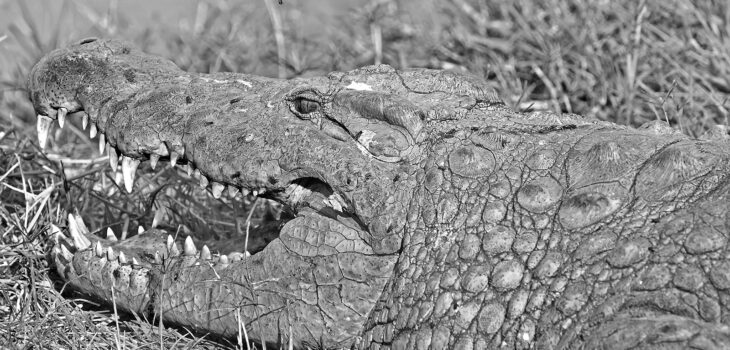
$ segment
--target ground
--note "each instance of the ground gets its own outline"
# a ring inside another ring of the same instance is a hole
[[[67,212],[79,211],[93,231],[111,226],[116,232],[152,226],[159,201],[168,200],[166,188],[177,188],[175,223],[162,223],[162,228],[205,235],[245,235],[247,228],[265,223],[269,215],[280,215],[277,207],[262,203],[213,200],[183,173],[147,166],[137,183],[148,183],[130,195],[116,189],[113,171],[78,124],[54,133],[46,152],[40,152],[35,134],[35,118],[24,90],[26,73],[37,59],[52,49],[88,36],[123,38],[148,51],[169,57],[186,70],[203,72],[234,71],[285,77],[313,75],[381,62],[400,68],[421,67],[467,70],[488,80],[510,106],[517,110],[538,109],[582,114],[633,126],[658,118],[695,137],[714,124],[728,125],[726,100],[730,91],[730,5],[722,2],[696,4],[690,1],[517,1],[491,2],[456,0],[415,5],[409,1],[348,2],[326,1],[289,1],[240,5],[233,1],[176,2],[175,10],[146,8],[143,14],[122,3],[13,1],[0,1],[0,206],[0,343],[12,348],[155,348],[221,346],[181,330],[164,330],[128,315],[118,316],[87,303],[61,298],[62,287],[53,278],[44,257],[49,224],[62,222]]]

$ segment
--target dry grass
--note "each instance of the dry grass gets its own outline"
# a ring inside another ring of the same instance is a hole
[[[144,349],[213,347],[209,342],[173,329],[160,332],[157,326],[125,316],[120,323],[112,312],[61,297],[62,286],[54,281],[44,258],[48,225],[61,222],[66,213],[77,209],[97,232],[108,227],[135,232],[137,225],[150,226],[157,208],[164,204],[173,208],[170,222],[183,223],[192,231],[214,236],[223,232],[240,232],[240,218],[246,217],[251,202],[212,201],[175,170],[142,168],[137,182],[147,189],[128,195],[119,189],[105,161],[76,122],[55,135],[55,141],[45,155],[36,146],[34,114],[23,90],[25,76],[33,63],[46,51],[87,35],[125,37],[142,47],[172,58],[184,69],[202,72],[235,71],[287,77],[318,74],[380,62],[400,67],[430,67],[469,70],[486,78],[507,102],[520,110],[529,108],[578,113],[634,126],[658,118],[695,137],[714,124],[728,125],[727,98],[730,91],[730,5],[724,1],[609,1],[605,0],[489,1],[450,0],[429,5],[387,1],[371,2],[336,18],[331,27],[319,28],[301,10],[302,3],[285,1],[283,6],[212,0],[201,2],[191,20],[175,28],[134,22],[122,13],[96,13],[80,2],[66,1],[61,17],[71,14],[92,23],[87,33],[69,33],[60,22],[41,28],[22,0],[1,5],[17,7],[21,16],[0,32],[0,80],[3,89],[0,98],[0,343],[11,349],[34,348],[93,348]],[[281,19],[274,32],[270,18]]]

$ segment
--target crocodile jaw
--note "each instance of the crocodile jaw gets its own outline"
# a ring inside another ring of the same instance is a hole
[[[76,289],[129,311],[162,317],[167,321],[228,337],[239,335],[239,323],[247,325],[249,337],[263,341],[277,340],[280,334],[291,333],[295,342],[330,347],[352,345],[392,273],[399,234],[388,231],[380,241],[373,238],[373,230],[392,226],[360,197],[389,199],[392,189],[380,188],[379,181],[357,182],[364,169],[377,168],[358,146],[322,136],[322,132],[291,114],[283,97],[296,83],[246,76],[224,81],[214,76],[194,76],[181,71],[169,61],[142,54],[120,42],[89,42],[51,53],[34,67],[29,78],[29,91],[39,118],[39,140],[45,140],[52,119],[62,124],[67,114],[82,111],[88,116],[92,137],[97,133],[115,168],[121,163],[126,188],[131,191],[137,165],[144,160],[188,163],[218,197],[226,187],[253,191],[295,208],[298,216],[283,227],[280,236],[259,253],[238,262],[229,257],[210,255],[193,247],[176,248],[174,244],[165,245],[156,259],[154,251],[140,252],[125,248],[125,242],[116,243],[93,237],[84,230],[57,235],[51,258],[60,274]],[[333,159],[348,159],[345,163],[332,164]],[[312,140],[318,140],[315,151],[310,147]]]
[[[335,348],[352,346],[392,272],[396,257],[375,256],[357,237],[358,232],[333,220],[324,220],[332,234],[319,242],[311,242],[311,233],[302,228],[308,225],[323,225],[323,217],[310,213],[293,220],[284,227],[281,238],[271,243],[260,253],[246,257],[211,254],[207,247],[198,250],[189,238],[181,248],[168,235],[168,242],[161,251],[155,251],[153,260],[137,251],[126,248],[125,241],[116,242],[90,236],[79,216],[68,215],[68,237],[54,226],[54,242],[50,257],[60,275],[75,289],[103,302],[113,303],[118,310],[137,313],[150,319],[161,317],[166,323],[179,324],[193,330],[227,338],[242,336],[242,327],[246,327],[248,336],[253,340],[264,342],[278,342],[282,333],[287,335],[295,347],[316,346]],[[146,233],[129,239],[134,240],[153,233]]]
[[[182,71],[169,60],[142,53],[123,41],[88,41],[51,52],[34,66],[28,80],[28,90],[38,117],[39,139],[45,143],[53,120],[62,124],[68,114],[81,111],[89,125],[92,138],[98,135],[99,149],[108,151],[112,169],[121,164],[127,191],[133,190],[134,174],[139,163],[148,159],[155,165],[159,160],[169,160],[172,165],[187,164],[188,172],[200,176],[201,185],[210,186],[217,197],[227,189],[232,193],[239,190],[269,193],[268,197],[277,200],[276,194],[285,192],[290,185],[302,179],[314,179],[327,185],[338,195],[339,205],[357,216],[364,226],[387,226],[382,216],[398,217],[386,204],[414,183],[402,184],[398,182],[402,172],[387,154],[380,157],[365,149],[375,144],[372,131],[361,129],[364,124],[391,139],[403,139],[400,134],[406,135],[407,141],[393,141],[398,145],[410,142],[419,137],[421,128],[418,113],[411,113],[398,101],[384,101],[381,94],[358,96],[359,90],[338,93],[342,98],[337,103],[347,105],[342,113],[351,114],[362,108],[352,101],[367,100],[364,105],[377,104],[393,111],[393,115],[358,117],[348,115],[346,120],[333,123],[313,122],[291,112],[293,100],[301,90],[315,87],[321,90],[344,89],[346,84],[326,78],[313,78],[305,80],[279,80],[241,74],[216,75],[190,74]],[[347,124],[350,130],[363,132],[342,137],[342,130],[332,132],[332,125]],[[408,147],[404,154],[418,154]],[[397,213],[404,213],[406,208],[398,208]],[[386,247],[392,253],[398,247]]]

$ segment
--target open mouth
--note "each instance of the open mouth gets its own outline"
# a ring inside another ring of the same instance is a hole
[[[209,206],[214,199],[228,202],[245,201],[252,210],[251,204],[260,201],[272,212],[256,221],[256,227],[250,227],[251,236],[236,236],[236,232],[218,233],[214,240],[205,235],[197,236],[194,228],[182,227],[183,234],[175,235],[175,231],[180,232],[180,227],[168,209],[157,205],[150,229],[164,228],[173,234],[163,235],[163,230],[152,230],[154,237],[144,237],[144,227],[140,221],[139,229],[123,234],[110,228],[95,231],[101,234],[97,241],[101,248],[91,246],[91,240],[87,245],[79,235],[89,235],[90,231],[80,216],[70,215],[68,225],[76,249],[95,249],[98,255],[107,254],[106,246],[129,252],[125,256],[144,254],[148,257],[161,256],[194,250],[193,246],[184,247],[187,234],[193,234],[189,240],[202,249],[196,254],[203,259],[217,259],[230,260],[228,254],[234,261],[259,253],[272,241],[278,238],[280,229],[289,221],[301,215],[315,215],[321,219],[338,220],[365,230],[365,226],[352,214],[346,201],[327,184],[314,177],[293,178],[287,183],[272,188],[262,187],[240,187],[221,178],[217,178],[204,174],[183,154],[168,151],[164,144],[146,153],[139,149],[133,154],[127,154],[113,146],[115,140],[106,136],[82,108],[71,114],[65,107],[56,108],[56,120],[44,115],[38,115],[37,128],[39,143],[45,147],[56,122],[59,130],[65,128],[67,123],[80,124],[81,130],[88,130],[91,141],[97,139],[99,153],[108,157],[110,173],[115,174],[115,183],[108,183],[105,189],[97,186],[97,191],[106,192],[124,189],[129,193],[140,191],[147,193],[155,191],[154,184],[144,180],[145,189],[141,189],[140,184],[134,185],[140,171],[165,182],[169,172],[190,183],[198,183],[190,188],[200,188],[208,198],[202,200]],[[172,187],[166,194],[172,196],[177,192]],[[79,118],[80,122],[71,122],[72,118]],[[127,242],[118,243],[120,237]],[[171,240],[178,242],[173,247]],[[226,210],[217,206],[215,210]],[[236,215],[232,210],[228,215]],[[70,259],[72,255],[64,254]]]
[[[126,43],[111,41],[89,41],[50,53],[34,67],[29,78],[30,96],[38,116],[37,127],[40,146],[47,144],[55,122],[62,128],[73,124],[77,134],[88,128],[91,139],[98,141],[98,151],[108,155],[109,165],[118,183],[96,188],[102,195],[111,189],[132,193],[152,207],[172,209],[173,215],[154,215],[153,226],[170,228],[175,234],[153,228],[128,235],[112,232],[93,234],[77,213],[68,214],[67,228],[54,227],[50,261],[70,287],[114,307],[225,337],[240,336],[240,322],[259,325],[248,333],[253,340],[277,339],[283,333],[315,347],[341,347],[353,343],[392,276],[401,237],[408,192],[393,190],[405,179],[398,174],[400,160],[409,155],[423,118],[413,105],[386,94],[355,90],[332,95],[331,90],[345,89],[351,83],[327,77],[288,81],[238,74],[189,74],[165,59],[138,52]],[[246,238],[218,234],[213,238],[200,236],[197,227],[174,226],[186,206],[199,200],[216,215],[242,218],[240,213],[227,213],[221,208],[258,197],[280,204],[283,213],[256,226]],[[191,195],[183,189],[195,180],[204,191]],[[95,227],[114,226],[97,217]],[[194,199],[186,202],[174,201],[183,194]]]
[[[275,325],[279,323],[283,296],[299,296],[299,313],[308,314],[320,287],[312,290],[310,283],[318,270],[344,269],[348,263],[358,266],[375,258],[367,240],[367,227],[352,211],[352,206],[327,183],[313,176],[289,176],[286,181],[272,181],[262,186],[242,186],[223,176],[207,174],[182,153],[166,152],[163,146],[147,152],[140,146],[133,153],[117,147],[117,136],[107,136],[82,109],[74,115],[79,115],[100,143],[99,149],[108,155],[112,173],[118,174],[119,184],[112,184],[118,191],[149,193],[149,178],[164,172],[198,183],[191,186],[207,193],[207,203],[263,199],[281,205],[281,215],[252,228],[250,237],[232,236],[210,240],[200,239],[191,228],[191,237],[153,228],[123,237],[108,228],[105,235],[92,235],[80,215],[69,214],[64,230],[54,226],[52,231],[54,243],[51,257],[61,277],[77,290],[103,302],[113,301],[120,310],[160,313],[152,310],[167,309],[163,316],[168,323],[185,325],[202,331],[229,337],[235,334],[235,314],[229,313],[213,321],[208,315],[210,311],[191,312],[186,303],[196,303],[202,293],[222,304],[214,308],[233,309],[233,303],[252,322],[261,322],[264,331],[258,335],[251,329],[253,339],[264,339],[275,336]],[[379,276],[376,284],[369,279],[357,280],[343,271],[341,278],[348,280],[340,285],[355,284],[346,288],[359,291],[355,295],[333,300],[329,297],[316,302],[349,314],[349,320],[358,327],[344,327],[337,339],[345,339],[354,335],[348,331],[359,327],[368,315],[368,309],[354,308],[352,300],[371,299],[370,308],[378,296],[394,263],[393,258],[372,272]],[[231,300],[230,294],[217,294],[198,290],[200,283],[218,278],[228,286],[234,283],[243,290],[232,295],[244,295]],[[48,117],[39,116],[39,139],[48,138]],[[303,340],[319,325],[315,324],[292,330]],[[334,320],[315,314],[307,317],[320,317],[323,328],[332,328]],[[332,258],[333,254],[357,254],[346,258],[347,264]],[[61,128],[69,123],[64,117],[56,118]],[[161,291],[154,291],[152,286],[167,284]],[[257,291],[256,285],[264,286],[271,292]],[[152,226],[166,227],[165,221]],[[192,280],[186,282],[182,273]]]

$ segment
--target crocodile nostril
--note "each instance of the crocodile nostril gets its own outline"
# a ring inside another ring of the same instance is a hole
[[[79,45],[83,45],[87,44],[92,43],[98,40],[98,38],[91,37],[93,38],[88,38],[82,39],[79,43]]]

